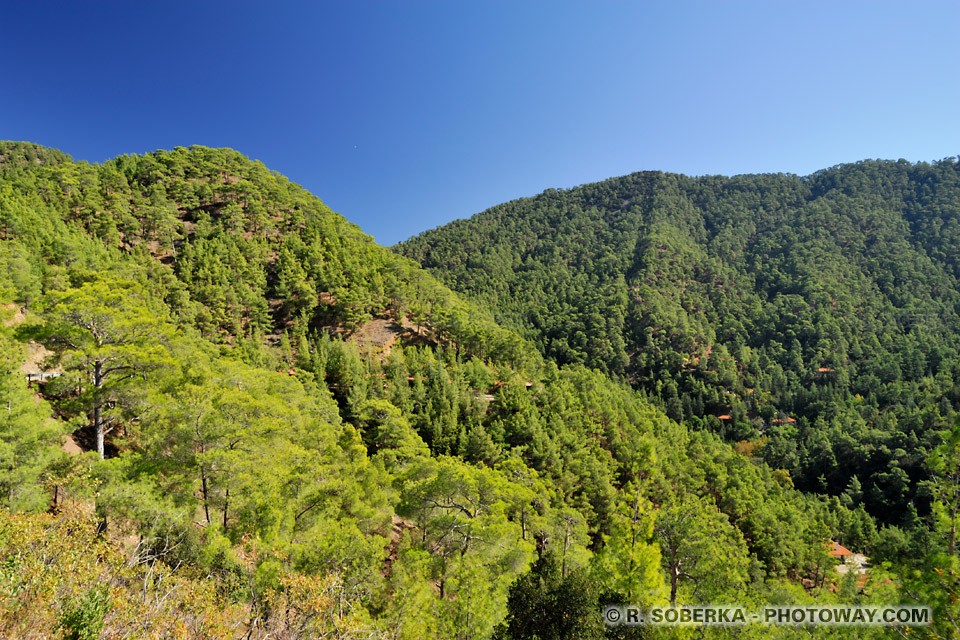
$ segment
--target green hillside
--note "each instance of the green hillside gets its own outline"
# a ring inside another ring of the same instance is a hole
[[[0,451],[0,637],[123,638],[510,638],[699,637],[701,629],[607,629],[600,618],[604,604],[778,603],[897,602],[930,604],[941,617],[927,632],[947,632],[956,609],[953,581],[957,441],[946,440],[929,461],[909,442],[914,460],[903,469],[935,480],[912,518],[873,518],[868,485],[832,498],[795,489],[789,473],[758,458],[775,440],[730,445],[701,425],[681,424],[624,382],[584,366],[592,360],[538,352],[539,333],[500,328],[483,305],[462,299],[410,260],[383,248],[303,189],[234,151],[199,147],[118,158],[98,166],[72,160],[61,152],[25,143],[0,143],[0,386],[7,401]],[[867,577],[839,576],[826,549],[830,538],[873,557]],[[580,328],[605,345],[614,336],[617,303],[601,286],[591,287],[610,331]],[[710,637],[792,635],[790,628],[708,629]],[[639,274],[615,275],[617,244],[610,236],[609,293]],[[639,383],[638,355],[608,370]],[[949,412],[916,434],[932,445]],[[865,428],[895,410],[883,405]],[[868,393],[862,406],[882,406]],[[733,364],[731,392],[741,380]],[[879,627],[861,637],[884,636]]]
[[[697,178],[659,173],[641,173],[507,203],[409,240],[398,248],[455,289],[493,310],[497,319],[537,345],[544,355],[561,363],[580,363],[624,379],[656,401],[671,418],[730,440],[757,442],[759,455],[773,467],[787,470],[798,488],[862,502],[881,521],[899,525],[928,512],[925,458],[937,441],[936,433],[952,424],[960,397],[960,165],[950,159],[935,164],[873,161],[834,167],[806,177],[779,174]]]

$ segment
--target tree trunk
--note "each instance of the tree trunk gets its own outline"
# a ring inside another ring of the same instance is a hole
[[[671,587],[670,602],[671,606],[675,606],[678,587],[678,568],[673,568],[671,572]]]
[[[101,409],[99,406],[95,406],[93,410],[93,422],[96,435],[96,441],[97,453],[102,461],[105,457],[105,437],[101,414]]]
[[[208,494],[207,479],[203,465],[201,467],[202,491],[204,508],[206,520],[208,526],[211,524],[211,520],[208,501]]]
[[[96,397],[93,409],[92,422],[96,437],[97,452],[101,460],[105,458],[105,437],[103,421],[101,411],[100,397]],[[97,390],[101,389],[103,385],[102,363],[98,360],[94,365],[94,385]]]

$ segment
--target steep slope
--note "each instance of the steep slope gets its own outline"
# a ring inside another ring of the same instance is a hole
[[[764,437],[761,455],[774,466],[787,469],[800,487],[840,495],[858,485],[872,511],[891,521],[926,499],[916,491],[933,432],[949,425],[960,400],[960,291],[957,255],[960,250],[960,169],[952,159],[932,164],[872,161],[834,167],[809,176],[773,175],[692,178],[680,175],[643,173],[514,201],[411,239],[397,247],[451,286],[492,309],[498,319],[537,344],[544,354],[561,362],[578,362],[623,376],[658,400],[671,417],[737,440]]]

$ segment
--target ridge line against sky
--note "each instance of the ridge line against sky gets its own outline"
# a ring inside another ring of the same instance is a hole
[[[385,245],[515,198],[645,170],[659,170],[693,175],[785,172],[803,175],[837,164],[871,158],[933,161],[960,153],[960,124],[953,111],[960,98],[955,49],[960,2],[694,2],[656,3],[491,2],[479,4],[439,2],[312,3],[174,2],[154,6],[120,2],[10,3],[0,9],[0,51],[8,63],[0,68],[0,138],[30,141],[61,149],[76,158],[98,163],[118,155],[193,145],[233,148],[298,182]]]

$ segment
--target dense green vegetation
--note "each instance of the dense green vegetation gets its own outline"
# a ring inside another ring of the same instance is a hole
[[[654,399],[671,418],[735,441],[761,441],[758,455],[775,468],[786,469],[799,489],[836,496],[850,506],[860,504],[886,524],[908,527],[929,509],[925,458],[937,441],[937,433],[952,424],[960,399],[960,166],[951,159],[933,164],[872,161],[834,167],[807,177],[776,175],[695,178],[657,173],[643,173],[514,201],[410,240],[399,247],[453,287],[494,310],[499,321],[517,330],[558,363],[581,363],[625,379]]]
[[[929,482],[930,520],[919,512],[899,526],[876,526],[862,487],[838,497],[801,492],[784,470],[757,457],[768,447],[758,440],[732,447],[710,430],[682,425],[627,384],[574,361],[558,364],[407,260],[381,247],[302,189],[233,151],[192,148],[119,158],[101,165],[76,163],[60,152],[20,142],[0,144],[0,302],[8,315],[0,334],[0,382],[8,407],[0,445],[0,635],[15,637],[356,638],[694,637],[700,629],[608,629],[599,623],[603,604],[918,602],[936,607],[939,623],[923,633],[949,633],[956,604],[938,582],[954,581],[958,438],[946,438],[928,462],[918,446],[908,448]],[[825,544],[831,538],[873,554],[875,565],[862,585],[835,572]],[[791,628],[710,629],[711,635],[793,636]],[[29,385],[23,373],[59,374]],[[924,442],[940,442],[929,424]],[[882,629],[865,629],[862,637],[883,636]]]

